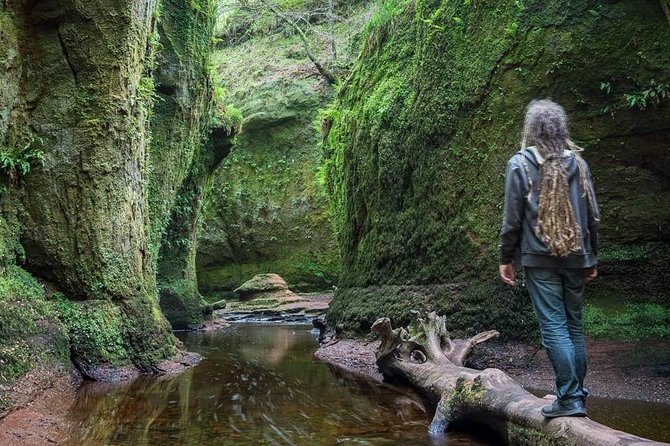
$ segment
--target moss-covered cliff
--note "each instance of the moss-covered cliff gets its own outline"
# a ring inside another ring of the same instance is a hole
[[[0,112],[0,285],[0,384],[9,383],[39,362],[71,359],[82,373],[93,376],[98,365],[132,365],[147,372],[176,352],[175,339],[159,307],[156,274],[159,244],[176,196],[210,127],[210,107],[213,87],[208,70],[215,2],[207,0],[123,0],[83,2],[76,0],[30,2],[17,0],[0,5],[0,55],[6,68],[1,75]]]
[[[234,152],[215,175],[212,192],[207,208],[203,231],[198,249],[199,285],[204,292],[235,288],[258,273],[274,272],[284,277],[293,288],[306,289],[323,289],[332,285],[337,275],[338,259],[330,222],[326,213],[326,204],[323,192],[318,189],[316,174],[319,161],[318,131],[312,124],[318,110],[330,97],[318,79],[311,78],[277,83],[249,90],[240,101],[245,116],[251,116],[237,140]]]
[[[246,23],[244,14],[234,11],[221,27],[222,41],[215,54],[215,64],[233,103],[239,107],[245,117],[243,133],[238,137],[234,152],[215,176],[212,197],[207,208],[204,229],[198,251],[199,283],[204,292],[234,288],[258,273],[274,272],[284,277],[293,289],[308,290],[329,288],[336,281],[339,261],[323,189],[318,186],[319,145],[320,135],[315,123],[318,112],[332,97],[333,87],[321,78],[306,54],[299,37],[278,18],[269,13]],[[346,69],[355,55],[357,46],[352,37],[363,25],[371,6],[343,1],[336,12],[339,17],[332,34],[324,21],[317,18],[307,30],[314,36],[330,33],[335,39],[339,59],[333,63],[329,47],[316,38],[311,42],[314,54],[332,68]],[[287,7],[307,11],[322,7],[318,2],[279,2]]]
[[[198,287],[195,259],[202,220],[202,210],[204,202],[211,189],[211,179],[220,165],[230,152],[233,145],[234,135],[239,129],[239,122],[234,122],[234,118],[225,116],[223,121],[209,132],[206,141],[197,152],[189,172],[178,193],[177,198],[172,210],[169,223],[161,245],[158,272],[161,307],[174,329],[199,328],[212,310],[200,294]]]
[[[454,310],[454,297],[436,296],[428,305],[453,314],[452,323],[460,329],[472,327],[462,311],[493,315],[503,319],[493,325],[518,334],[526,329],[508,307],[511,297],[491,300],[497,273],[497,238],[501,217],[502,185],[506,160],[518,149],[524,108],[530,99],[550,96],[565,106],[570,115],[573,138],[587,149],[585,156],[592,165],[603,213],[601,279],[596,291],[626,299],[668,301],[670,206],[669,172],[670,110],[670,28],[658,2],[505,1],[492,3],[420,0],[388,2],[370,22],[367,42],[354,69],[326,117],[328,186],[332,195],[342,257],[341,285],[345,288],[336,298],[329,317],[342,327],[365,329],[380,309],[392,306],[391,317],[404,318],[409,307],[395,304],[407,299],[407,293],[374,291],[370,286],[467,282],[466,294],[476,294],[467,307]],[[369,317],[359,311],[362,305],[374,307]],[[533,320],[527,312],[522,320]]]
[[[175,330],[201,326],[208,309],[198,291],[195,270],[195,249],[202,203],[208,190],[209,178],[229,152],[232,144],[231,135],[234,126],[225,115],[223,108],[214,106],[214,89],[211,68],[212,37],[216,18],[216,2],[208,0],[195,4],[181,0],[162,0],[157,30],[159,42],[155,71],[156,95],[151,124],[151,135],[149,197],[153,258],[158,260],[158,283],[161,309]]]

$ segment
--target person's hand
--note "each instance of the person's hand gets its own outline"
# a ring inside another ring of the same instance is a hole
[[[585,280],[587,284],[593,282],[591,281],[595,280],[598,274],[597,269],[598,268],[595,267],[585,270]]]
[[[503,282],[508,285],[513,287],[516,284],[514,267],[512,263],[501,265],[500,264],[499,269],[500,276]]]

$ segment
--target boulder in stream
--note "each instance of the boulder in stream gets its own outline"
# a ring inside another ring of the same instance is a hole
[[[258,274],[234,291],[240,296],[240,301],[229,301],[224,309],[217,311],[217,315],[230,321],[241,320],[257,320],[277,322],[287,322],[308,321],[312,318],[324,314],[332,297],[332,293],[315,293],[307,295],[299,295],[290,290],[283,278],[276,274]]]
[[[211,304],[212,309],[213,311],[220,310],[225,308],[227,304],[227,302],[225,299],[221,299],[221,300],[215,302]]]
[[[284,279],[276,274],[271,273],[267,274],[260,274],[256,275],[251,279],[233,291],[238,294],[242,300],[248,300],[261,297],[266,298],[286,298],[297,297],[289,288]]]

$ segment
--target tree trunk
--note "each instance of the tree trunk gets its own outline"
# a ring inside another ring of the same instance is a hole
[[[446,318],[433,312],[415,322],[407,328],[393,329],[388,318],[378,319],[371,328],[381,336],[381,343],[376,354],[377,364],[385,377],[407,382],[425,396],[431,403],[436,405],[436,412],[430,427],[431,434],[443,432],[452,424],[462,422],[483,424],[495,431],[509,445],[657,445],[662,444],[609,428],[586,418],[576,418],[564,417],[547,420],[540,413],[541,406],[551,404],[551,400],[537,398],[525,390],[510,377],[498,369],[474,370],[463,365],[468,355],[476,345],[498,335],[498,331],[486,331],[466,340],[451,340],[445,326]]]
[[[308,58],[312,61],[317,70],[326,80],[329,84],[336,84],[338,80],[335,74],[333,73],[318,60],[312,51],[307,37],[301,27],[294,21],[285,14],[275,5],[270,2],[264,2],[269,9],[278,17],[287,24],[294,28],[300,38]]]

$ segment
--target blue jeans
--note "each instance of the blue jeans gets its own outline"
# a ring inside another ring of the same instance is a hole
[[[583,383],[586,372],[586,357],[582,316],[584,304],[584,294],[585,282],[583,269],[550,269],[525,267],[525,276],[534,311],[540,323],[542,341],[554,370],[556,378],[556,397],[562,401],[569,401],[584,397]]]

